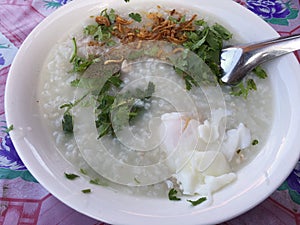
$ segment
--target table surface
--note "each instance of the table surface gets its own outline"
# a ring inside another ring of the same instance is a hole
[[[5,131],[6,126],[4,104],[4,95],[6,80],[12,61],[20,46],[32,29],[46,17],[58,8],[70,2],[70,0],[0,0],[0,125],[2,132],[0,130],[0,224],[10,225],[19,224],[25,225],[34,224],[86,225],[105,225],[103,222],[95,220],[79,213],[65,205],[53,196],[38,183],[26,168],[18,156],[11,141],[9,134]],[[224,223],[222,225],[259,224],[268,224],[277,225],[281,224],[292,225],[296,224],[300,225],[300,160],[295,168],[286,180],[270,197],[253,209],[238,217]],[[300,32],[300,0],[237,0],[237,2],[260,16],[282,35],[296,34]],[[300,63],[300,50],[294,54]]]

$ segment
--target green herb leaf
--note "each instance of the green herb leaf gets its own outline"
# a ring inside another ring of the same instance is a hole
[[[228,40],[232,38],[232,35],[226,28],[221,25],[217,23],[213,25],[212,28],[223,40]]]
[[[79,175],[73,174],[64,173],[66,178],[70,180],[75,180],[73,179],[79,178]]]
[[[91,193],[91,189],[85,189],[81,191],[83,192],[81,193],[89,194],[87,193]]]
[[[196,29],[195,31],[185,32],[188,39],[183,45],[185,47],[189,49],[198,55],[210,68],[217,77],[221,74],[220,61],[220,56],[223,45],[223,41],[231,38],[231,35],[225,28],[218,24],[216,24],[211,27],[209,27],[206,21],[202,20],[196,20],[194,23],[195,26],[198,26],[202,29]]]
[[[100,179],[94,179],[89,181],[91,182],[89,183],[99,185],[100,183]]]
[[[14,127],[15,126],[11,125],[3,132],[8,133],[14,129]]]
[[[177,67],[174,68],[174,69],[176,73],[184,79],[187,91],[188,90],[192,90],[190,89],[194,86],[198,86],[198,85],[194,78],[188,74],[186,73],[182,70]]]
[[[140,14],[138,13],[130,13],[128,16],[134,20],[138,22],[141,22],[142,20],[142,18]]]
[[[73,103],[69,102],[71,103],[66,103],[60,106],[60,109],[67,108],[68,108],[68,109],[73,107]]]
[[[206,197],[203,197],[199,198],[200,199],[194,201],[192,200],[186,200],[192,204],[192,206],[196,206],[202,203],[208,199]]]
[[[76,79],[72,81],[70,82],[72,83],[70,83],[72,87],[79,87],[80,79]]]
[[[87,175],[87,171],[85,169],[81,168],[80,167],[80,172],[85,175]]]
[[[71,114],[69,113],[65,113],[63,117],[62,124],[63,131],[67,134],[72,134],[73,132],[73,119]]]
[[[72,38],[73,46],[73,53],[70,59],[71,64],[75,59],[77,56],[77,51],[78,51],[77,47],[77,43],[75,37]]]
[[[182,199],[180,198],[179,198],[176,196],[178,192],[173,188],[171,189],[170,190],[168,194],[169,200],[174,201],[179,201]]]
[[[246,99],[248,97],[249,91],[253,90],[257,90],[256,84],[255,83],[253,79],[249,79],[245,81],[247,82],[240,82],[237,86],[233,87],[231,92],[230,93],[231,95],[236,96],[241,96],[245,98]]]
[[[264,69],[260,66],[256,66],[258,67],[254,68],[253,73],[258,77],[261,79],[263,79],[267,78],[267,74]]]
[[[100,138],[105,135],[109,135],[109,134],[113,135],[114,133],[111,120],[111,109],[113,104],[115,100],[115,95],[112,91],[112,87],[119,88],[120,86],[123,82],[120,78],[120,72],[113,74],[105,83],[102,88],[102,89],[99,93],[97,100],[98,104],[97,105],[97,109],[96,114],[97,112],[96,126],[98,130],[99,138]]]
[[[112,36],[110,29],[111,28],[109,28],[105,26],[98,26],[98,28],[95,34],[94,35],[94,39],[98,41],[106,42],[110,40]]]
[[[93,24],[86,26],[83,31],[85,35],[92,35],[92,36],[96,34],[94,33],[96,33],[98,29],[98,25],[96,24]]]
[[[183,15],[180,19],[178,23],[180,23],[178,24],[182,23],[186,22],[186,15]]]
[[[100,12],[101,17],[102,16],[104,16],[108,18],[110,22],[110,23],[114,23],[116,18],[115,10],[114,9],[110,9],[110,11],[111,12],[107,13],[107,8],[103,10]]]
[[[82,73],[92,64],[93,64],[93,60],[91,59],[85,59],[80,57],[76,57],[74,61],[73,62],[73,72],[77,72]]]
[[[135,177],[134,176],[134,180],[137,184],[141,184],[141,182]]]
[[[156,46],[153,46],[153,47],[144,51],[143,52],[142,54],[152,57],[156,57],[160,51],[160,48]]]
[[[111,108],[112,118],[111,118],[114,125],[114,129],[117,130],[121,129],[138,116],[145,110],[145,104],[150,103],[149,101],[153,94],[155,90],[155,86],[153,82],[149,82],[147,87],[145,90],[137,89],[133,93],[127,92],[122,95],[118,95],[114,102],[114,103]]]
[[[174,23],[178,23],[178,20],[175,18],[171,16],[169,16],[168,19],[169,20]]]
[[[142,93],[141,93],[137,96],[135,97],[140,99],[142,100],[144,99],[148,99],[152,97],[152,96],[155,91],[155,86],[153,82],[149,82],[146,90]]]
[[[252,141],[252,144],[253,146],[258,144],[260,142],[256,139]]]
[[[115,10],[113,9],[111,9],[108,15],[108,17],[111,23],[114,23],[116,18]]]
[[[77,72],[81,73],[85,71],[90,65],[94,63],[94,59],[92,58],[90,58],[86,59],[79,56],[78,56],[77,52],[78,52],[76,40],[74,37],[72,39],[74,48],[73,53],[69,62],[73,64],[73,68],[72,72]]]
[[[66,135],[67,134],[73,134],[73,118],[70,112],[70,110],[81,102],[87,95],[86,93],[84,96],[77,100],[73,103],[72,102],[64,104],[60,106],[60,109],[62,109],[66,108],[66,110],[63,116],[62,123],[62,128]]]
[[[247,89],[250,90],[257,90],[257,88],[255,83],[253,79],[248,79],[247,82]]]
[[[122,80],[119,78],[120,74],[115,74],[113,78],[113,76],[107,80],[98,96],[97,115],[96,126],[98,130],[99,138],[103,137],[105,135],[114,135],[116,131],[120,129],[130,122],[139,115],[144,109],[144,104],[148,102],[154,92],[155,88],[154,84],[151,82],[149,82],[146,90],[142,90],[138,89],[133,93],[127,92],[123,94],[118,94],[117,96],[111,93],[111,87],[118,87],[122,84]]]
[[[199,20],[195,20],[194,24],[197,26],[206,27],[208,27],[208,23],[203,19]]]
[[[110,77],[107,81],[109,84],[113,86],[118,88],[119,87],[120,87],[123,82],[120,78],[121,74],[120,73],[116,73],[116,74]]]
[[[186,21],[186,15],[181,16],[183,17],[178,18],[178,19],[171,16],[168,17],[168,20],[172,21],[174,23],[178,24],[182,23]]]
[[[94,40],[101,42],[103,42],[109,46],[113,45],[113,43],[115,43],[112,39],[112,27],[108,27],[104,25],[94,24],[93,24],[85,27],[83,33],[88,36],[92,36]],[[111,10],[111,13],[109,14],[105,11],[106,14],[105,15],[111,22],[112,24],[115,20],[115,16],[114,11]]]
[[[68,114],[71,109],[77,104],[80,102],[74,102],[76,103],[69,102],[71,103],[66,103],[60,106],[60,109],[62,109],[66,108],[66,110],[65,114]]]
[[[107,184],[103,182],[98,178],[90,180],[90,183],[96,185],[107,186]]]

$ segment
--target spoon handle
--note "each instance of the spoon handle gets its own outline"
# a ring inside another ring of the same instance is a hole
[[[251,61],[255,64],[259,63],[259,64],[272,59],[279,56],[295,51],[300,49],[300,34],[295,34],[297,35],[293,35],[285,37],[281,37],[258,43],[247,45],[239,46],[244,50],[242,51],[249,56],[247,57],[252,59]]]

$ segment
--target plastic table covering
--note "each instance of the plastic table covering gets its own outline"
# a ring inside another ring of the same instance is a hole
[[[69,0],[0,0],[0,128],[0,224],[7,225],[11,225],[20,224],[25,225],[37,224],[44,225],[49,224],[72,225],[105,225],[105,223],[93,219],[81,214],[70,208],[58,200],[40,185],[25,167],[15,151],[14,147],[9,135],[6,131],[5,113],[4,106],[4,95],[6,80],[11,64],[18,49],[24,40],[34,27],[55,10],[71,1]],[[283,184],[267,199],[255,208],[240,216],[229,221],[223,223],[223,225],[233,225],[268,224],[277,225],[281,224],[292,225],[296,224],[300,225],[300,160],[295,168]],[[263,18],[267,22],[282,35],[296,34],[300,32],[300,0],[239,0],[237,2]],[[300,63],[300,51],[294,53]]]

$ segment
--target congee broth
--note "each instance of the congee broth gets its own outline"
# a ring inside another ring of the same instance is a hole
[[[199,203],[210,204],[212,194],[238,179],[237,172],[253,159],[263,147],[267,139],[272,121],[272,89],[269,80],[261,67],[256,68],[250,76],[236,87],[226,87],[217,81],[221,74],[219,55],[224,43],[233,43],[242,41],[220,24],[214,22],[214,18],[191,10],[170,9],[157,6],[147,10],[131,9],[103,9],[98,14],[86,19],[83,27],[78,27],[54,46],[45,63],[41,76],[39,102],[44,121],[50,131],[59,153],[75,167],[78,171],[62,171],[74,173],[91,180],[93,184],[98,184],[115,190],[155,197],[165,197],[174,200],[195,196],[200,199]]]

